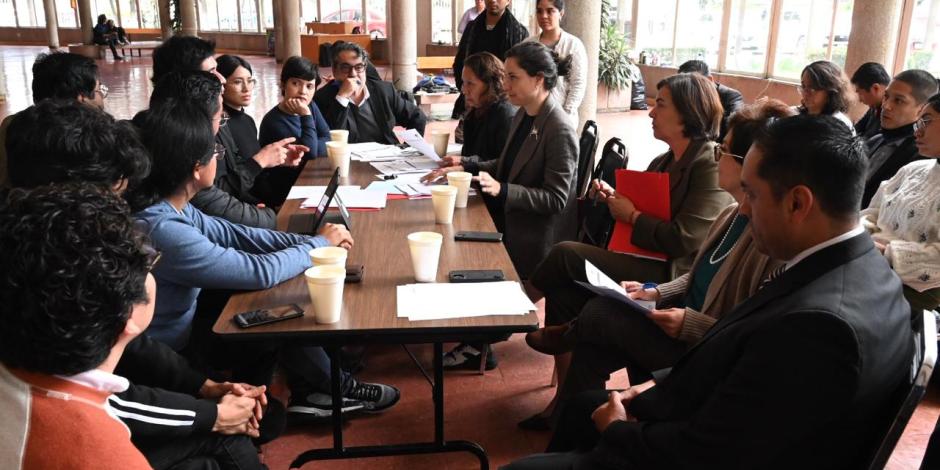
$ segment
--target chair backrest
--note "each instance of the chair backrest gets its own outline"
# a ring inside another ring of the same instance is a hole
[[[606,248],[608,242],[614,226],[614,220],[605,204],[598,204],[586,198],[581,198],[578,204],[579,227],[578,240],[599,247]],[[612,138],[605,145],[601,153],[601,158],[590,179],[587,183],[596,179],[601,179],[612,186],[616,186],[615,174],[616,170],[626,168],[629,160],[627,148],[619,138]]]
[[[923,312],[922,331],[915,332],[914,338],[915,352],[911,367],[912,381],[902,384],[892,398],[892,414],[889,418],[893,417],[887,425],[886,431],[881,435],[878,447],[868,462],[867,468],[874,470],[884,468],[903,432],[918,405],[925,395],[927,386],[937,360],[937,336],[936,313],[932,311]]]
[[[587,177],[594,170],[594,157],[596,153],[599,141],[598,132],[598,127],[595,121],[589,119],[585,124],[582,131],[579,142],[579,157],[577,175],[577,194],[580,196],[584,195],[587,189],[588,181]]]

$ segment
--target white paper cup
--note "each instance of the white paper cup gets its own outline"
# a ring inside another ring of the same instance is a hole
[[[435,282],[443,237],[441,234],[434,232],[414,232],[407,236],[416,281],[421,282]]]
[[[463,208],[467,207],[470,184],[471,184],[472,176],[469,172],[451,172],[447,174],[448,185],[458,188],[457,198],[455,204],[455,208]]]
[[[348,143],[348,139],[349,131],[347,130],[330,130],[330,138],[332,142]]]
[[[350,151],[347,144],[342,142],[332,142],[326,142],[326,145],[330,162],[332,168],[339,168],[339,177],[348,177],[350,160]]]
[[[345,267],[348,252],[345,248],[329,246],[331,247],[323,247],[312,249],[308,253],[314,266],[320,266],[331,265]]]
[[[444,157],[446,154],[448,145],[450,138],[450,132],[438,131],[432,131],[432,141],[435,151],[440,157]]]
[[[316,323],[327,324],[339,322],[341,316],[344,284],[346,273],[345,267],[329,265],[325,266],[317,266],[304,271],[309,294],[314,312]]]
[[[436,223],[441,224],[452,224],[455,205],[458,194],[458,188],[451,186],[433,186],[431,190],[432,201]]]

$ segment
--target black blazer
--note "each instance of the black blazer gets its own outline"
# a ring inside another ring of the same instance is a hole
[[[891,394],[909,375],[913,352],[910,309],[902,294],[902,285],[868,235],[864,233],[815,253],[784,273],[719,320],[658,385],[632,400],[628,411],[639,422],[615,422],[605,430],[593,457],[626,462],[621,468],[722,468],[818,468],[822,469],[855,468],[870,447],[874,424],[884,419],[880,411]]]
[[[376,120],[384,130],[385,138],[384,144],[395,144],[399,142],[393,131],[394,126],[399,125],[407,128],[413,128],[423,135],[426,127],[426,118],[424,114],[413,102],[404,99],[398,91],[388,82],[366,79],[366,86],[370,95],[366,103],[370,104]],[[349,129],[347,121],[349,114],[349,107],[342,106],[336,99],[339,88],[335,82],[326,85],[315,93],[314,100],[331,129]],[[356,132],[350,130],[349,143],[357,143],[363,141]]]
[[[744,99],[742,94],[737,90],[720,84],[716,84],[716,88],[723,108],[723,115],[720,128],[720,132],[718,142],[722,142],[727,132],[728,122],[731,115],[744,105]]]

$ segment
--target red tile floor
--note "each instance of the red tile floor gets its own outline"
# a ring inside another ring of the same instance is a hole
[[[476,441],[488,451],[493,468],[522,456],[543,450],[549,437],[547,433],[521,431],[516,426],[517,422],[541,410],[552,394],[550,383],[552,366],[551,359],[529,349],[519,334],[495,347],[501,366],[482,376],[469,372],[447,373],[445,382],[446,438]],[[402,390],[401,402],[383,415],[353,417],[344,427],[347,445],[385,444],[432,440],[433,419],[430,387],[400,346],[381,346],[369,348],[362,380],[392,383]],[[99,61],[102,82],[111,90],[105,108],[118,118],[129,118],[146,107],[151,89],[151,61],[149,57],[128,58],[127,62]],[[664,151],[665,145],[652,139],[649,119],[644,112],[600,114],[598,118],[602,143],[614,136],[621,137],[631,150],[630,168],[643,169],[655,155]],[[45,50],[39,47],[2,46],[0,50],[0,68],[7,99],[0,107],[0,119],[30,105],[31,65],[36,54]],[[889,469],[914,469],[919,467],[927,441],[940,413],[940,395],[934,388],[918,409],[889,463]],[[308,464],[308,468],[340,469],[359,468],[404,469],[426,468],[445,469],[478,469],[475,458],[467,454],[443,454],[417,457],[394,457]],[[328,422],[310,425],[290,427],[282,438],[264,447],[265,462],[273,469],[286,469],[295,455],[308,448],[331,446],[331,434]],[[251,112],[259,123],[265,112],[277,103],[277,67],[270,57],[248,56],[259,82]],[[409,346],[426,368],[431,366],[431,348],[425,344]],[[434,129],[452,129],[454,121],[439,121],[429,125]],[[614,376],[611,386],[626,385],[625,373]]]

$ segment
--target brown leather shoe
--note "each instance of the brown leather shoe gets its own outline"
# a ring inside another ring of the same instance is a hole
[[[533,349],[544,354],[551,355],[563,354],[572,350],[574,345],[566,338],[565,334],[569,328],[569,323],[564,325],[548,326],[527,334],[525,338],[528,345]]]

